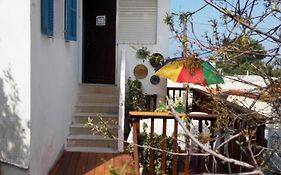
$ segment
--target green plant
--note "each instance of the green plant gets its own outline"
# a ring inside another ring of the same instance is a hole
[[[137,50],[136,55],[137,58],[145,60],[146,58],[147,60],[150,54],[150,50],[149,52],[147,47],[141,47],[141,48]]]
[[[99,121],[97,122],[96,123],[92,117],[88,117],[88,118],[85,124],[84,125],[85,127],[90,128],[93,135],[102,135],[106,138],[110,138],[115,139],[119,137],[115,135],[110,131],[109,126],[110,125],[117,125],[117,122],[113,120],[104,120],[100,114],[99,114],[95,117],[97,117]]]
[[[164,57],[159,53],[155,53],[151,54],[147,47],[141,47],[140,49],[132,48],[136,49],[136,57],[143,60],[143,61],[148,60],[153,67],[157,66],[161,64],[163,64],[164,60]]]
[[[138,80],[132,80],[129,78],[127,82],[127,84],[129,88],[128,96],[126,102],[127,109],[130,111],[147,111],[147,101],[145,96],[143,93],[142,87],[142,83]]]
[[[173,102],[173,106],[176,111],[176,112],[180,113],[184,113],[185,111],[184,107],[180,99],[181,98],[176,98],[174,104]],[[170,111],[170,107],[166,104],[161,101],[159,101],[159,105],[155,111],[156,112],[168,112]]]
[[[135,174],[135,171],[137,170],[132,170],[130,166],[130,163],[129,162],[125,162],[122,167],[115,167],[112,165],[109,166],[108,170],[111,175],[120,175],[131,174]]]
[[[148,59],[150,63],[153,67],[155,67],[164,63],[164,59],[162,55],[159,53],[153,53],[152,55],[148,56]]]
[[[149,126],[145,123],[143,123],[143,132],[140,133],[140,142],[139,144],[144,146],[139,148],[139,158],[140,162],[143,167],[143,171],[144,173],[148,173],[149,172],[150,152],[150,134],[147,130]],[[164,152],[155,150],[154,153],[154,170],[155,174],[165,174],[165,172],[161,172],[161,158],[163,153],[164,155]],[[168,174],[172,174],[172,154],[167,153],[166,156],[166,165],[167,169],[166,173]],[[166,136],[166,144],[167,148],[163,151],[172,152],[173,152],[173,144],[174,138],[171,136]],[[155,148],[161,148],[161,146],[163,139],[162,135],[161,135],[154,133],[154,142],[153,144]],[[128,151],[133,155],[133,146],[131,143],[128,147]],[[178,147],[179,152],[180,151],[180,147]],[[180,158],[179,161],[183,161]],[[178,163],[182,163],[184,162],[180,162]]]

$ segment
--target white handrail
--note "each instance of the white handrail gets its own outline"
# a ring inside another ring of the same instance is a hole
[[[119,152],[123,152],[124,150],[124,129],[125,111],[125,77],[126,63],[125,58],[126,52],[124,48],[122,48],[121,55],[120,69],[119,84],[119,119],[118,126],[119,124],[118,135],[118,150]]]

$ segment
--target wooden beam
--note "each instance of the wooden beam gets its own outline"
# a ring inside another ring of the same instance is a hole
[[[158,118],[174,118],[172,114],[169,112],[146,112],[134,111],[130,111],[129,113],[130,117],[137,118],[149,118],[153,117]],[[195,119],[216,119],[217,117],[217,115],[209,114],[191,114],[179,113],[178,115],[180,118],[185,117],[187,117]]]

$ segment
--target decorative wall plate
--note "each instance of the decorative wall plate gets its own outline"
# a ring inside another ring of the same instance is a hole
[[[138,79],[144,79],[147,75],[148,74],[148,70],[146,66],[142,64],[138,64],[140,65],[135,66],[134,70],[134,74],[137,80]]]
[[[151,76],[150,80],[151,84],[155,85],[159,84],[160,80],[160,78],[158,76],[154,75],[152,76]]]

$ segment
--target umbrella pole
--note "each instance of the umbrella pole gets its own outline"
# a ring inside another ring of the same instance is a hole
[[[190,89],[189,83],[187,83],[185,84],[186,88],[186,105],[185,103],[186,107],[186,111],[185,109],[186,113],[187,113],[191,112],[189,108],[189,104],[188,101],[189,97]]]
[[[189,55],[187,54],[190,54],[188,50],[188,46],[187,31],[187,19],[185,20],[183,20],[183,38],[184,36],[182,43],[183,50],[182,57],[185,58]],[[189,110],[188,99],[190,98],[188,98],[190,90],[189,85],[189,83],[184,84],[186,85],[186,113],[190,112]]]
[[[183,25],[183,32],[181,41],[183,49],[183,55],[182,53],[183,58],[185,58],[190,54],[188,50],[188,45],[187,32],[188,28],[187,30],[187,23],[188,19],[186,17],[185,21],[184,19],[182,23]]]

